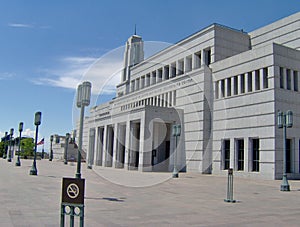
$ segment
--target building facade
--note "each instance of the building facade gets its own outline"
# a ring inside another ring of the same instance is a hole
[[[286,165],[289,178],[300,178],[299,154],[300,150],[300,95],[299,91],[300,51],[300,12],[249,33],[217,24],[213,24],[144,60],[143,39],[135,34],[127,40],[124,56],[124,69],[120,82],[117,86],[116,98],[108,102],[92,108],[89,116],[85,118],[83,145],[87,153],[87,161],[89,165],[145,171],[173,171],[174,163],[179,171],[192,171],[209,174],[227,174],[227,169],[232,168],[236,171],[235,175],[254,178],[277,179],[282,178],[283,160],[283,140],[282,130],[277,127],[277,111],[293,110],[294,126],[288,130]],[[173,125],[181,125],[181,134],[176,138],[172,132]]]
[[[52,147],[53,155],[53,159],[61,161],[64,161],[65,159],[66,136],[58,135],[59,134],[55,134],[51,136],[53,136]],[[76,134],[75,129],[70,135],[72,136],[68,139],[67,156],[67,161],[75,161],[77,160],[78,148],[77,143],[76,145],[75,138]],[[84,161],[86,156],[86,154],[84,153],[82,153],[82,161]],[[50,144],[50,148],[51,150],[51,146]]]

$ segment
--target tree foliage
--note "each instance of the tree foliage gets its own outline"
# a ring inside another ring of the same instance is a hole
[[[0,157],[3,157],[3,155],[5,152],[5,146],[4,141],[1,141],[0,144]]]
[[[34,143],[32,138],[23,138],[21,141],[21,155],[25,157],[32,156],[34,155]]]

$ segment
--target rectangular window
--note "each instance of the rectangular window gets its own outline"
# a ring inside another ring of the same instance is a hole
[[[135,90],[139,90],[140,89],[139,84],[140,86],[140,79],[136,79],[136,81]]]
[[[130,87],[131,92],[135,91],[135,81],[133,81],[135,80],[131,81],[131,89]]]
[[[164,67],[164,78],[165,80],[169,79],[169,66],[168,65]]]
[[[228,97],[231,96],[231,78],[228,78],[226,79],[227,83],[227,95]]]
[[[288,69],[286,71],[286,76],[287,86],[287,90],[291,90],[291,71],[292,70]]]
[[[179,60],[178,63],[178,75],[182,75],[184,71],[184,61],[183,60]]]
[[[226,81],[222,80],[220,81],[221,83],[220,87],[221,85],[221,97],[223,98],[225,95],[225,86],[224,82]]]
[[[188,56],[186,59],[186,66],[185,69],[186,67],[186,72],[188,72],[192,70],[192,56]]]
[[[223,140],[223,157],[222,155],[223,159],[223,168],[224,170],[229,169],[230,165],[230,140]]]
[[[268,88],[269,87],[268,82],[268,68],[264,68],[263,71],[263,88]]]
[[[248,72],[248,92],[251,92],[252,90],[252,72]]]
[[[283,70],[284,72],[283,67],[280,67],[280,76],[279,74],[280,80],[280,88],[284,88],[284,75],[282,74],[284,74]]]
[[[244,141],[243,139],[239,139],[236,141],[237,163],[237,170],[239,171],[243,171],[244,169]]]
[[[196,53],[195,52],[194,59],[194,68],[196,69],[201,67],[201,51],[200,51]]]
[[[215,99],[218,99],[219,97],[219,83],[221,82],[218,81],[216,82],[215,83]]]
[[[241,93],[245,93],[245,74],[241,74],[240,76],[241,82],[240,80],[241,85],[240,83],[241,89]]]
[[[300,139],[299,141],[299,145],[298,143],[299,148],[299,152],[298,150],[299,153],[298,158],[299,156],[299,160],[298,160],[300,164]],[[300,172],[300,167],[299,169],[299,174]]]
[[[162,68],[161,68],[157,70],[157,75],[158,73],[157,77],[157,81],[160,82],[162,81],[162,72],[163,74]]]
[[[205,63],[208,67],[211,63],[211,49],[206,50],[204,51],[205,55]]]
[[[298,91],[299,87],[298,89],[298,73],[299,72],[295,71],[293,73],[294,77],[293,75],[294,85],[294,91]]]
[[[255,70],[255,90],[260,90],[260,74],[259,70]]]
[[[259,139],[253,139],[251,140],[252,144],[252,171],[257,172],[259,172],[259,163],[260,159],[259,144]]]
[[[171,78],[175,77],[176,75],[176,63],[172,63],[171,66]]]
[[[142,76],[141,78],[141,82],[140,87],[141,89],[144,88],[145,84],[145,76]]]
[[[239,77],[235,76],[233,78],[234,82],[233,80],[234,84],[232,85],[234,85],[234,89],[233,94],[236,95],[238,94],[238,78]]]

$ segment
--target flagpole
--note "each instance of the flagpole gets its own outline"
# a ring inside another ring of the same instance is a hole
[[[42,153],[41,157],[42,156],[41,158],[43,159],[44,157],[44,144],[43,142]]]

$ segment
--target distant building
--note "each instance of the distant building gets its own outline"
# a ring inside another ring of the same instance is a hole
[[[53,136],[52,150],[53,148],[53,159],[64,161],[64,153],[66,140],[66,136],[63,136],[55,134]],[[68,161],[76,161],[77,159],[78,146],[77,145],[75,141],[75,135],[76,134],[72,133],[70,138],[68,142],[68,149],[67,151]],[[83,159],[85,159],[85,154],[83,154]]]
[[[178,169],[209,174],[227,174],[227,169],[231,167],[236,171],[235,175],[256,178],[278,179],[282,177],[283,161],[283,148],[282,129],[278,129],[276,119],[277,112],[290,110],[294,111],[294,127],[288,130],[286,165],[289,178],[300,178],[300,164],[300,94],[299,90],[300,52],[300,12],[248,33],[218,24],[213,24],[144,60],[143,42],[141,36],[133,35],[127,40],[124,58],[124,71],[114,100],[91,108],[89,117],[85,117],[84,134],[84,147],[87,152],[87,160],[89,164],[130,170],[149,171],[172,171],[175,161]],[[176,159],[174,157],[176,149],[175,139],[172,135],[172,126],[181,124],[181,134],[178,141]]]

